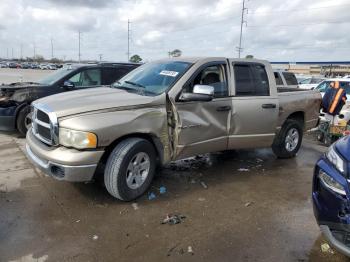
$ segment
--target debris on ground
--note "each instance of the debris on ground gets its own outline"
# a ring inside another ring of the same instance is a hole
[[[201,202],[205,201],[205,198],[200,197],[199,199],[198,197],[198,201],[202,201]]]
[[[247,202],[246,204],[245,202],[245,207],[248,207],[252,205],[254,203],[252,202]]]
[[[208,187],[204,181],[201,181],[200,183],[204,189],[208,189]]]
[[[92,238],[93,240],[97,240],[98,238],[97,234],[96,236],[95,234]]]
[[[194,254],[193,250],[191,246],[188,246],[188,253],[190,253],[191,255],[195,255]]]
[[[138,210],[139,208],[138,204],[136,203],[132,203],[132,205],[130,206],[132,206],[134,210]]]
[[[167,215],[163,220],[161,223],[162,224],[166,224],[173,225],[182,223],[183,221],[186,217],[186,216],[179,214],[167,214]]]
[[[249,172],[249,169],[245,168],[239,168],[238,171],[241,172]]]
[[[161,194],[165,194],[167,191],[166,187],[162,186],[159,188],[159,193]]]
[[[77,220],[74,222],[78,223],[82,220]]]
[[[321,250],[323,253],[327,253],[334,254],[334,252],[331,248],[328,243],[325,243],[321,245]]]
[[[129,211],[125,208],[123,209],[118,213],[121,215],[124,213],[127,213]]]
[[[148,195],[148,199],[151,200],[155,199],[156,197],[156,196],[153,192],[149,192]]]

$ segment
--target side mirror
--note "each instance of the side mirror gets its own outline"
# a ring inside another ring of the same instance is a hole
[[[74,83],[68,80],[64,81],[64,82],[62,87],[66,89],[71,89],[75,87]]]
[[[213,99],[214,95],[214,88],[213,86],[205,85],[195,85],[193,88],[193,92],[191,93],[183,93],[180,97],[180,101],[205,101],[210,101]]]

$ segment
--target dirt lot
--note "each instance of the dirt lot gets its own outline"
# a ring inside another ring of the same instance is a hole
[[[297,158],[289,160],[277,160],[270,150],[239,151],[206,155],[171,164],[160,172],[151,189],[158,196],[150,201],[147,195],[133,203],[124,203],[111,198],[104,188],[97,183],[85,184],[75,184],[56,181],[33,169],[23,154],[25,140],[17,138],[16,134],[1,134],[0,136],[0,261],[32,261],[36,259],[40,261],[309,261],[347,261],[342,255],[321,252],[320,246],[324,241],[314,219],[310,197],[313,165],[325,148],[306,140]],[[161,220],[169,213],[179,213],[187,216],[181,224],[173,225],[161,225]],[[168,191],[164,194],[159,194],[159,189],[163,185]],[[243,167],[250,171],[241,171]],[[193,252],[188,252],[190,246]]]
[[[5,84],[14,83],[12,82],[31,81],[36,81],[45,76],[56,71],[51,70],[44,70],[24,69],[18,69],[4,68],[0,68],[0,84],[4,83]]]

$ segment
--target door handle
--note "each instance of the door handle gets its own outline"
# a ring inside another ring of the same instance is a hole
[[[276,104],[264,104],[263,103],[262,108],[267,109],[272,109],[276,108]]]
[[[227,111],[231,110],[231,106],[220,106],[222,107],[217,107],[217,109],[216,110],[220,112]]]

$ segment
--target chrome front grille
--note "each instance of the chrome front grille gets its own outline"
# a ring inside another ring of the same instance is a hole
[[[35,136],[44,143],[48,145],[58,145],[58,124],[56,114],[49,109],[46,105],[40,104],[33,104],[32,121],[32,131]]]

